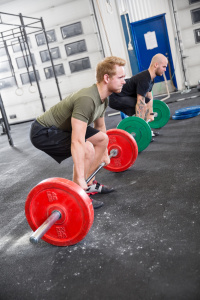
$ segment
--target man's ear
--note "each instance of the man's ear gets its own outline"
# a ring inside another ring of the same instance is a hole
[[[157,62],[154,64],[155,69],[159,66]]]
[[[109,75],[107,74],[105,74],[104,76],[104,80],[107,84],[109,80]]]

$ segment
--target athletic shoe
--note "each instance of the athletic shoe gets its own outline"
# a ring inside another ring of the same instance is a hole
[[[91,198],[90,198],[92,202],[93,208],[96,209],[100,208],[105,204],[103,202],[95,200]]]
[[[95,180],[94,179],[92,183],[85,192],[89,195],[93,195],[98,193],[105,194],[110,193],[114,191],[114,189],[109,187],[105,185],[103,185],[99,183]]]
[[[160,135],[159,132],[153,132],[152,130],[152,136],[159,136]]]

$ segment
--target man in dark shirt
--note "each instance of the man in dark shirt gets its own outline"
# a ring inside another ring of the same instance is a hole
[[[114,190],[91,180],[87,186],[86,180],[97,168],[102,161],[109,165],[110,159],[107,152],[108,138],[106,131],[104,116],[108,101],[107,97],[113,92],[117,93],[120,92],[124,83],[125,74],[124,70],[125,60],[114,56],[106,58],[97,65],[96,74],[97,82],[90,87],[82,89],[77,92],[70,95],[52,107],[33,122],[30,134],[31,141],[35,147],[45,152],[59,163],[68,157],[72,156],[74,164],[73,175],[73,181],[79,185],[90,195],[96,193],[108,193]],[[103,202],[92,200],[93,207],[96,208],[103,206]],[[94,126],[89,126],[92,122]]]
[[[135,115],[147,121],[149,120],[152,121],[154,120],[153,111],[153,98],[151,93],[154,82],[154,78],[157,76],[162,76],[166,70],[168,62],[167,58],[161,54],[156,54],[152,59],[148,70],[143,71],[135,75],[130,78],[125,80],[126,82],[122,89],[121,93],[114,93],[109,96],[109,106],[114,109],[118,110],[124,113],[129,116]]]

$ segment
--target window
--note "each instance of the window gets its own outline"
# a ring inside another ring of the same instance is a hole
[[[50,49],[51,55],[53,60],[57,59],[61,57],[60,54],[59,48],[57,47],[53,48]],[[43,62],[50,61],[50,57],[49,52],[48,50],[45,50],[40,52],[41,60]]]
[[[89,57],[85,57],[85,58],[80,59],[69,62],[69,64],[71,72],[72,73],[87,69],[91,68]]]
[[[17,85],[16,84],[14,77],[6,77],[8,78],[0,79],[0,90],[4,88],[9,88]]]
[[[195,29],[194,31],[195,39],[195,43],[200,43],[200,27],[199,29]]]
[[[29,54],[28,56],[24,56],[16,58],[16,62],[17,62],[18,69],[31,66],[32,64]],[[33,60],[34,65],[36,64],[35,59],[33,54],[31,55]]]
[[[51,43],[57,41],[56,37],[55,30],[48,30],[50,31],[46,31],[46,32],[48,43]],[[40,33],[40,34],[35,35],[36,41],[38,46],[41,46],[46,44],[46,41],[44,33]]]
[[[8,60],[6,61],[4,61],[0,62],[0,73],[11,72],[10,64]]]
[[[191,4],[195,3],[200,2],[200,0],[189,0],[189,4]]]
[[[61,27],[61,31],[63,39],[69,38],[75,36],[79,35],[83,33],[81,22],[77,22],[77,23],[72,24],[64,26],[65,27]]]
[[[85,40],[81,40],[73,43],[70,43],[65,45],[65,48],[67,55],[68,56],[83,52],[87,51],[86,44]]]
[[[27,45],[27,44],[24,39],[20,38],[18,38],[18,40],[11,42],[13,51],[14,53],[18,52],[23,51],[28,48]],[[30,38],[28,37],[27,36],[28,42],[28,44],[31,49],[31,47]]]
[[[200,8],[192,10],[191,11],[192,23],[195,24],[199,22],[200,22]]]
[[[0,49],[0,57],[5,56],[7,56],[6,50],[4,46],[1,46]]]
[[[35,75],[33,71],[30,71],[32,72],[20,74],[22,84],[24,85],[30,83],[35,82],[36,80]],[[38,80],[40,80],[39,72],[37,71],[36,70],[36,75]]]
[[[54,66],[55,70],[56,76],[60,76],[65,74],[65,73],[64,69],[63,64],[58,64],[60,65],[56,65]],[[49,68],[45,68],[44,70],[46,78],[46,79],[50,79],[50,78],[54,77],[53,68],[54,67],[47,67]]]

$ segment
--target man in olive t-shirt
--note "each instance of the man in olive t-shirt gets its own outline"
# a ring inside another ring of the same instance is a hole
[[[96,84],[94,84],[90,87],[84,88],[77,92],[72,94],[64,99],[62,101],[55,105],[43,114],[36,119],[40,124],[46,127],[55,126],[61,130],[71,132],[72,130],[71,119],[72,117],[89,124],[93,123],[96,119],[104,117],[105,110],[108,104],[108,99],[106,98],[104,102],[102,102]]]
[[[77,92],[70,95],[55,105],[34,121],[31,127],[30,137],[32,142],[35,147],[43,151],[60,163],[65,159],[72,156],[74,164],[73,173],[73,181],[82,187],[89,195],[97,193],[108,193],[114,190],[95,181],[91,180],[87,185],[85,180],[94,172],[102,161],[107,165],[110,161],[107,151],[108,137],[106,134],[106,129],[104,115],[108,102],[107,97],[113,92],[117,93],[121,92],[122,87],[124,83],[125,74],[124,72],[125,60],[114,56],[106,58],[97,65],[96,73],[97,83],[88,88],[81,89]],[[93,207],[96,208],[103,206],[103,202],[92,200]],[[94,127],[89,125],[93,123]]]

